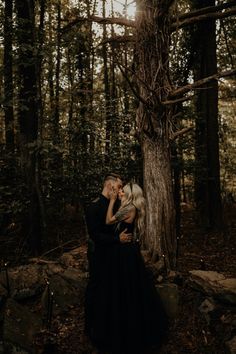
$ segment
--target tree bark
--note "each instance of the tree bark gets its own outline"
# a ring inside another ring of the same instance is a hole
[[[14,123],[13,100],[13,79],[12,56],[12,26],[13,4],[13,0],[5,0],[4,26],[4,97],[4,103],[5,125],[5,132],[6,148],[7,152],[14,152]]]
[[[165,0],[160,0],[156,1],[152,0],[145,1],[139,0],[136,23],[137,23],[137,31],[136,35],[137,39],[136,46],[138,61],[138,71],[140,95],[148,102],[148,106],[140,102],[137,114],[137,121],[140,134],[144,163],[144,186],[147,204],[147,208],[145,244],[152,256],[152,260],[162,259],[168,269],[176,267],[176,244],[175,213],[171,173],[169,138],[169,123],[173,114],[171,106],[163,106],[161,102],[165,101],[171,89],[169,77],[169,57],[168,57],[170,41],[169,33],[170,23],[169,9]],[[151,94],[149,89],[157,91],[157,95]]]
[[[41,200],[39,178],[38,153],[37,141],[38,131],[38,111],[37,72],[36,66],[37,62],[35,46],[35,35],[34,0],[17,0],[16,5],[18,26],[17,30],[18,52],[18,60],[19,64],[18,68],[19,80],[18,109],[18,115],[20,130],[20,139],[21,161],[23,171],[28,189],[30,203],[29,206],[29,243],[30,249],[33,254],[39,254],[41,247],[41,211],[40,206]]]
[[[104,86],[105,104],[106,126],[106,134],[105,155],[105,161],[108,165],[110,161],[111,139],[111,110],[110,94],[109,73],[108,64],[107,51],[107,47],[105,43],[102,45],[103,67],[103,80]],[[106,23],[104,21],[103,26],[103,41],[105,41],[107,37]],[[104,19],[106,17],[106,13],[105,0],[103,0],[103,15]]]
[[[202,86],[203,90],[199,90],[196,101],[196,141],[195,150],[196,162],[195,185],[195,198],[197,207],[199,211],[201,225],[208,228],[221,228],[222,224],[222,212],[221,201],[220,178],[219,149],[218,124],[218,84],[217,80],[212,80],[209,86]],[[215,20],[209,20],[198,24],[195,34],[199,40],[196,50],[195,73],[195,79],[200,80],[205,77],[212,75],[217,72],[216,43],[216,29]],[[206,5],[215,6],[215,0],[208,0]],[[201,1],[195,1],[197,8],[201,7]]]

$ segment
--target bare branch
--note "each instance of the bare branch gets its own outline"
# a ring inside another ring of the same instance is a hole
[[[215,79],[218,79],[224,77],[228,77],[236,74],[236,69],[231,70],[227,71],[212,75],[208,77],[201,79],[197,81],[192,84],[189,84],[185,86],[179,88],[170,93],[169,97],[175,97],[181,95],[182,95],[192,90],[194,90],[203,85]]]
[[[183,97],[173,100],[169,100],[161,102],[164,105],[169,105],[178,103],[190,100],[195,96],[194,94],[192,95],[187,97]]]
[[[181,135],[185,134],[194,128],[194,126],[190,126],[192,127],[184,128],[172,134],[169,138],[172,142],[174,140]]]
[[[236,14],[236,6],[235,6],[230,9],[223,12],[218,13],[220,12],[209,13],[203,14],[195,17],[191,17],[181,21],[178,21],[174,23],[172,23],[171,28],[171,32],[176,31],[174,30],[179,29],[196,23],[202,21],[209,19],[220,19],[228,17]]]
[[[61,31],[62,33],[66,33],[68,31],[73,27],[79,23],[87,21],[92,22],[96,22],[100,24],[114,24],[131,27],[135,27],[135,21],[124,18],[114,17],[109,17],[105,18],[97,16],[91,16],[87,17],[78,17],[74,20],[69,23],[62,28]]]
[[[128,83],[130,87],[136,98],[140,101],[145,105],[147,105],[148,104],[146,100],[141,96],[140,95],[134,88],[132,83],[131,82],[129,78],[126,74],[122,67],[118,61],[114,62],[117,64],[122,73],[124,77]]]
[[[177,22],[182,20],[187,19],[194,17],[196,17],[203,14],[215,13],[218,11],[220,11],[235,6],[235,0],[231,0],[233,1],[227,1],[229,2],[225,3],[219,5],[206,7],[196,10],[191,11],[180,15],[173,18],[173,22]]]

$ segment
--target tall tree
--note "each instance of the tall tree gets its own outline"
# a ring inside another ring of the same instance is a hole
[[[41,199],[39,178],[38,153],[37,145],[38,129],[38,109],[37,72],[36,65],[37,61],[35,54],[35,4],[34,0],[16,0],[17,19],[18,25],[17,31],[18,51],[18,67],[19,83],[18,106],[18,115],[20,131],[20,139],[21,161],[22,168],[28,189],[30,203],[29,208],[29,241],[31,251],[35,254],[40,253],[41,243]]]
[[[167,267],[171,268],[175,267],[176,259],[176,241],[175,218],[170,161],[169,132],[169,127],[172,114],[172,107],[163,103],[167,98],[171,90],[171,85],[169,77],[170,16],[170,6],[173,1],[159,0],[150,0],[146,1],[140,0],[137,1],[138,7],[136,23],[137,24],[136,41],[136,46],[138,61],[138,70],[140,103],[137,113],[137,118],[141,141],[144,163],[144,183],[147,205],[146,228],[146,244],[151,253],[154,261],[163,256]]]
[[[5,95],[4,103],[5,125],[5,131],[6,147],[7,151],[14,151],[14,123],[13,100],[13,75],[12,58],[13,60],[12,51],[12,26],[13,4],[13,0],[5,0],[4,28],[4,97]]]
[[[220,178],[219,149],[218,122],[218,80],[212,80],[211,82],[202,86],[197,95],[196,102],[196,131],[195,152],[196,162],[195,185],[195,196],[197,208],[199,211],[200,221],[203,226],[209,228],[220,228],[222,225],[222,214],[221,201]],[[209,19],[196,24],[194,35],[195,64],[194,65],[195,80],[199,80],[203,78],[217,73],[216,38],[216,25],[214,19]],[[215,0],[207,0],[203,3],[199,0],[194,0],[193,3],[196,9],[200,9],[207,6],[215,7]]]
[[[110,91],[109,74],[108,59],[107,46],[106,42],[107,38],[107,34],[106,23],[104,23],[103,26],[103,42],[102,46],[103,68],[103,75],[104,87],[105,103],[106,125],[106,150],[105,152],[106,162],[109,163],[109,159],[111,144],[112,131],[111,112]],[[106,16],[106,2],[107,1],[103,0],[103,18],[107,17]]]

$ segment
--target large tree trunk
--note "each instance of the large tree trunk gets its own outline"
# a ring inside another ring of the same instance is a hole
[[[5,0],[4,29],[4,93],[5,97],[4,102],[5,124],[5,128],[6,150],[9,152],[14,150],[14,124],[13,101],[13,80],[12,57],[12,23],[13,1],[11,0]]]
[[[222,212],[221,203],[220,180],[219,149],[218,124],[218,82],[215,80],[209,84],[205,84],[199,92],[196,101],[196,145],[195,149],[196,159],[195,190],[195,196],[197,208],[199,211],[200,221],[203,226],[209,228],[220,228],[222,225]],[[216,29],[215,20],[209,19],[198,24],[195,34],[197,41],[195,64],[195,79],[198,80],[217,73],[216,42]],[[193,0],[197,8],[215,5],[215,0],[206,0],[202,6],[202,1],[198,0]]]
[[[174,268],[176,263],[176,242],[175,219],[170,160],[169,135],[169,124],[172,114],[172,110],[170,106],[166,106],[160,103],[166,99],[171,89],[169,78],[169,60],[168,56],[170,39],[169,36],[169,7],[172,1],[160,0],[150,0],[146,1],[138,0],[136,48],[137,47],[139,85],[140,89],[140,102],[137,114],[137,121],[141,137],[141,141],[144,161],[144,185],[147,204],[146,230],[145,243],[152,255],[153,261],[163,256],[167,269]]]
[[[160,141],[153,141],[145,136],[142,141],[142,148],[144,160],[144,183],[146,199],[146,209],[147,213],[146,218],[146,231],[145,244],[150,252],[151,251],[153,261],[159,260],[162,256],[168,269],[175,267],[176,249],[175,216],[173,198],[169,151],[165,145]]]

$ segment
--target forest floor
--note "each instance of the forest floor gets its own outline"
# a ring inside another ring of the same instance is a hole
[[[201,316],[198,307],[205,298],[191,288],[185,280],[188,276],[190,270],[197,269],[214,270],[230,277],[235,277],[236,252],[236,223],[232,222],[236,219],[236,213],[231,218],[230,225],[227,230],[221,233],[206,233],[199,229],[196,225],[194,213],[190,208],[183,211],[182,224],[182,234],[179,241],[177,271],[180,273],[183,280],[179,285],[180,302],[179,305],[179,313],[176,319],[171,322],[168,338],[159,354],[222,354],[226,353],[224,343],[227,339],[228,333],[222,327],[219,320],[222,315],[221,311],[215,314],[215,318],[208,324],[203,316]],[[54,318],[50,332],[44,335],[42,340],[48,343],[44,353],[73,354],[98,354],[95,348],[93,348],[83,333],[84,323],[84,313],[83,308],[73,307],[62,317]],[[74,246],[74,241],[70,245],[69,240],[76,240],[78,233],[78,223],[74,221],[66,223],[64,222],[53,229],[55,234],[60,228],[61,246],[60,251],[68,250]],[[86,249],[85,241],[82,238],[78,244]],[[228,311],[226,304],[223,309],[224,313]],[[56,252],[50,257],[57,257]],[[158,354],[154,350],[151,354]],[[6,252],[4,255],[6,260]],[[68,245],[63,247],[63,244]]]

